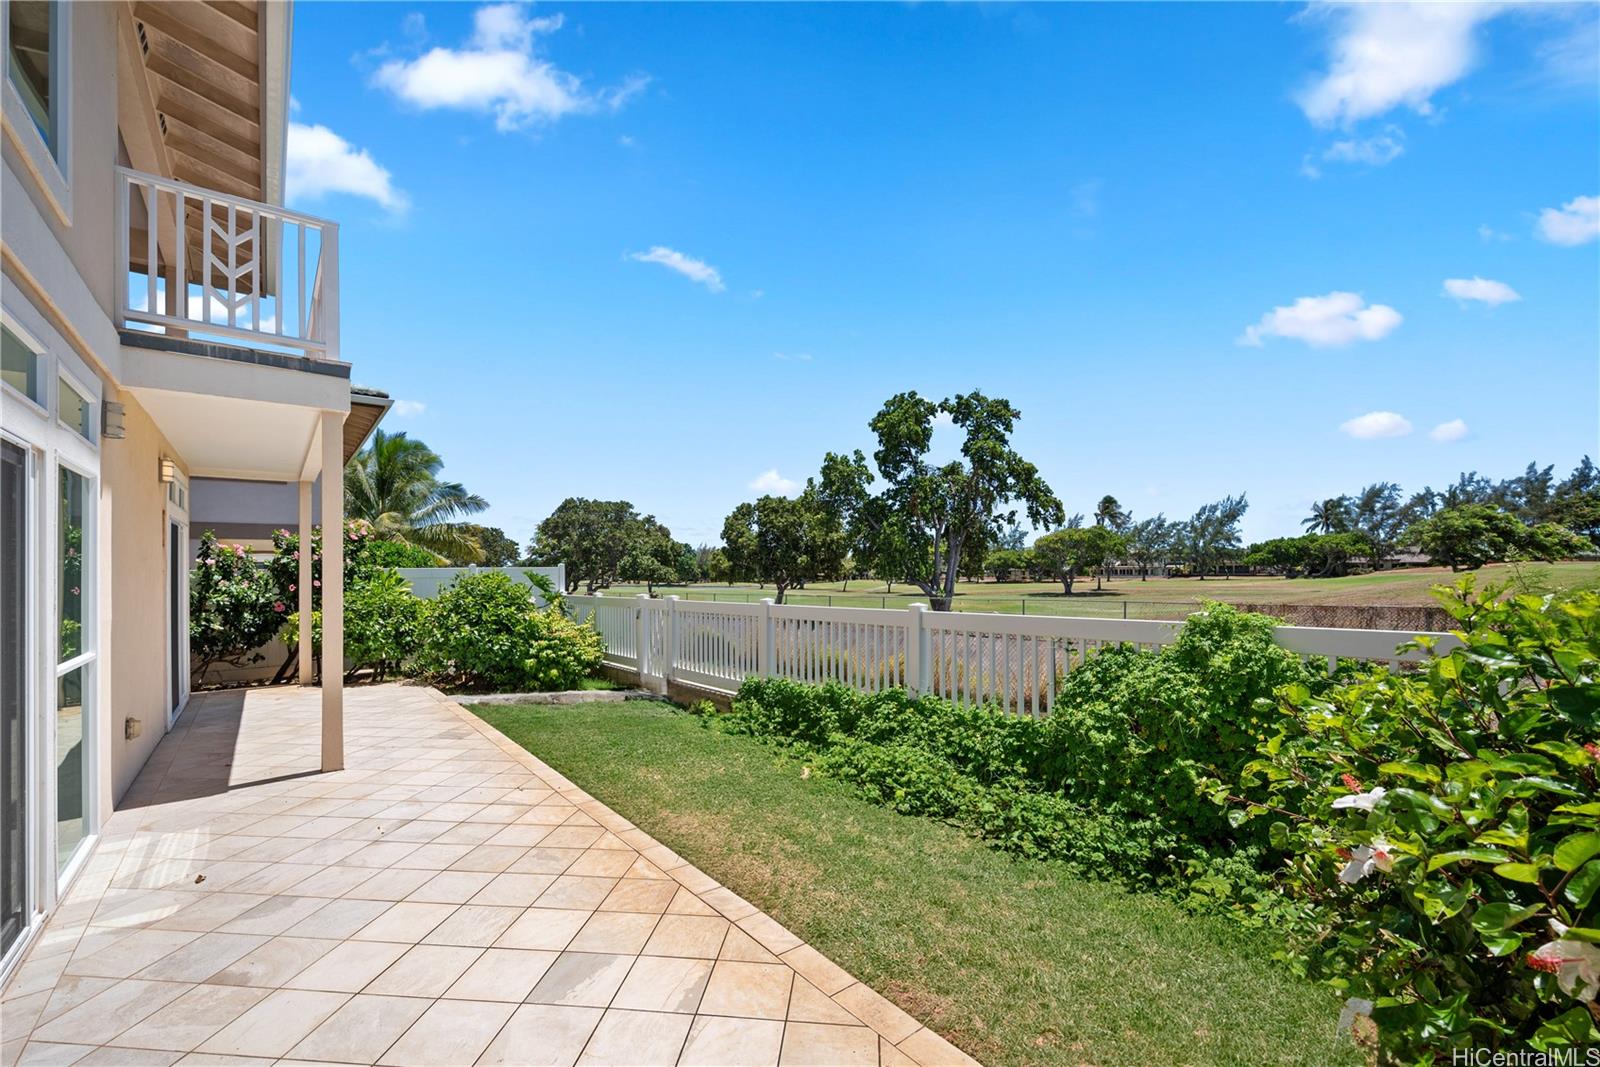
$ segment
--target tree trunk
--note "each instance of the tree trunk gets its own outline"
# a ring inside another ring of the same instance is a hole
[[[784,597],[787,585],[783,583],[775,583],[776,596],[775,597],[775,604],[781,604],[784,602]]]

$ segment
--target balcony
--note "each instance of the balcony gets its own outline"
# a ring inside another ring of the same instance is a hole
[[[118,286],[118,328],[299,356],[318,361],[339,362],[338,224],[324,219],[119,166],[116,191],[118,262],[125,284]]]

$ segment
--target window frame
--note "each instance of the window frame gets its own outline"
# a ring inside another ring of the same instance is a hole
[[[7,130],[22,149],[22,159],[62,221],[70,226],[72,214],[72,176],[71,4],[65,0],[51,0],[51,77],[53,146],[40,130],[11,76],[10,51],[10,0],[0,0],[0,45],[5,55],[1,110]]]
[[[54,362],[47,347],[30,331],[23,326],[9,310],[0,308],[0,323],[32,352],[36,360],[35,374],[40,383],[41,398],[36,399],[24,393],[8,383],[0,381],[0,390],[8,402],[22,402],[37,415],[49,418],[52,390],[55,379]]]

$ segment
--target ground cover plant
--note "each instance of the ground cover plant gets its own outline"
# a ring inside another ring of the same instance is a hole
[[[570,706],[475,706],[475,713],[735,892],[756,904],[836,962],[991,1067],[1097,1064],[1359,1064],[1363,1058],[1351,1042],[1333,1040],[1339,1002],[1270,961],[1274,939],[1213,916],[1189,915],[1167,899],[1076,874],[1063,863],[1010,855],[936,819],[903,816],[859,795],[851,785],[822,776],[800,752],[719,731],[702,718],[663,704],[633,702]]]
[[[1234,825],[1200,788],[1211,776],[1237,776],[1270,726],[1256,703],[1288,683],[1312,688],[1324,684],[1293,655],[1271,641],[1272,620],[1216,604],[1186,623],[1175,644],[1157,652],[1112,648],[1061,678],[1053,712],[1042,720],[1012,716],[993,706],[964,707],[935,696],[910,697],[901,689],[866,695],[839,685],[810,686],[779,679],[750,679],[741,686],[730,715],[714,719],[720,726],[795,748],[821,770],[900,812],[947,819],[1017,854],[1063,860],[1079,869],[1118,876],[1136,885],[1190,887],[1202,867],[1251,876],[1266,830]]]

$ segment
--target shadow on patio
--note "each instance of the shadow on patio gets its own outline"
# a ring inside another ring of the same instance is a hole
[[[141,773],[82,873],[3,995],[1,1064],[345,1063],[372,1064],[953,1064],[971,1060],[756,909],[438,693],[422,687],[392,685],[346,690],[346,770],[320,774],[320,700],[317,690],[285,687],[199,695]]]

